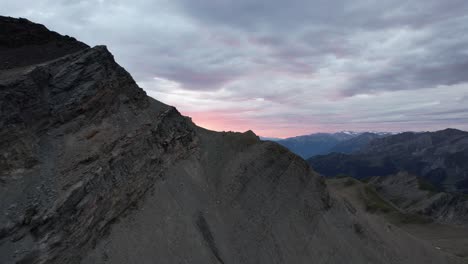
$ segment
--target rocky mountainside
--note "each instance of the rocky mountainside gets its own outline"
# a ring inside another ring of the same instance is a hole
[[[379,177],[374,177],[368,180],[368,184],[374,187],[381,197],[390,202],[405,212],[427,216],[439,223],[468,226],[468,197],[464,195],[442,192],[437,191],[430,183],[424,181],[416,176],[405,173],[399,173],[395,175]]]
[[[445,253],[397,228],[388,229],[388,224],[378,218],[362,218],[340,198],[330,194],[323,180],[300,158],[276,143],[260,141],[254,133],[218,133],[199,128],[175,109],[148,97],[127,72],[115,62],[113,57],[103,45],[91,48],[72,39],[47,31],[44,27],[25,20],[0,17],[0,30],[16,34],[1,34],[0,44],[3,54],[19,54],[0,62],[4,66],[0,72],[0,263],[8,263],[297,263],[462,263],[461,258]],[[30,56],[39,48],[45,52],[40,55]],[[65,46],[56,45],[65,40]]]
[[[326,183],[331,194],[342,198],[346,203],[347,207],[352,208],[361,218],[372,217],[384,218],[390,224],[387,228],[391,229],[396,227],[432,245],[437,249],[463,258],[464,262],[468,263],[468,206],[468,200],[462,195],[438,192],[434,191],[429,184],[414,176],[403,173],[395,175],[379,177],[375,177],[362,181],[349,177],[327,178]]]
[[[468,192],[468,132],[452,129],[448,129],[435,132],[415,133],[409,132],[374,140],[367,146],[355,153],[349,154],[339,154],[335,153],[327,155],[314,157],[308,160],[309,164],[317,171],[326,176],[335,176],[339,174],[344,174],[359,178],[364,178],[374,176],[384,176],[397,173],[401,171],[405,171],[423,178],[431,183],[441,190],[463,192]]]

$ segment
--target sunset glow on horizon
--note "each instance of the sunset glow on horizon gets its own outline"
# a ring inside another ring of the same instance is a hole
[[[124,67],[150,96],[164,103],[174,106],[182,113],[192,117],[196,124],[217,131],[240,131],[253,130],[256,134],[267,137],[288,137],[317,132],[356,131],[432,131],[450,127],[468,130],[468,15],[468,2],[431,0],[425,1],[366,1],[246,0],[230,1],[154,0],[114,4],[104,1],[78,1],[71,6],[62,1],[44,4],[40,0],[28,2],[26,9],[16,1],[6,3],[2,7],[10,16],[24,17],[47,26],[52,30],[73,36],[90,45],[106,44],[118,63]]]
[[[326,131],[322,129],[313,128],[304,126],[303,128],[290,128],[286,127],[281,129],[274,129],[264,124],[260,126],[252,123],[252,121],[246,120],[240,120],[232,117],[232,116],[220,114],[216,112],[182,112],[183,115],[190,117],[195,124],[206,129],[217,131],[222,131],[245,132],[251,129],[256,135],[260,136],[276,138],[286,138],[295,136],[320,132],[333,132],[331,131]]]

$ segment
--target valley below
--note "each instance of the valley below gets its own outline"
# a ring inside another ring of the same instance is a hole
[[[411,236],[436,249],[461,258],[468,262],[468,228],[465,221],[462,225],[449,224],[447,223],[440,223],[429,217],[419,214],[413,213],[398,207],[395,204],[379,195],[372,183],[360,181],[352,178],[345,177],[343,178],[333,178],[327,179],[327,185],[332,195],[337,199],[341,199],[347,206],[351,210],[372,222],[374,224],[379,225],[389,232],[395,229],[399,229]]]

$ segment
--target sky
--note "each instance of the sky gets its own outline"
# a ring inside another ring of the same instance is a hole
[[[111,0],[14,0],[0,0],[0,15],[27,18],[62,34],[70,35],[92,46],[104,44],[114,55],[117,62],[129,71],[140,86],[153,98],[176,107],[182,113],[191,117],[196,124],[209,129],[221,131],[245,131],[251,129],[258,135],[272,137],[287,137],[318,132],[331,132],[344,130],[365,131],[430,131],[450,127],[468,130],[468,0],[378,0],[287,0]]]

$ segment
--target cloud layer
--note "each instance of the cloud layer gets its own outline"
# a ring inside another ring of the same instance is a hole
[[[146,0],[122,1],[92,0],[82,1],[18,0],[13,2],[0,0],[3,15],[20,16],[41,23],[58,32],[74,36],[91,45],[106,44],[120,62],[149,94],[159,100],[175,106],[183,113],[192,117],[196,123],[211,129],[240,131],[252,129],[260,135],[282,137],[321,131],[352,130],[431,130],[454,127],[468,130],[468,2],[460,0],[393,1],[257,0],[218,0]]]

